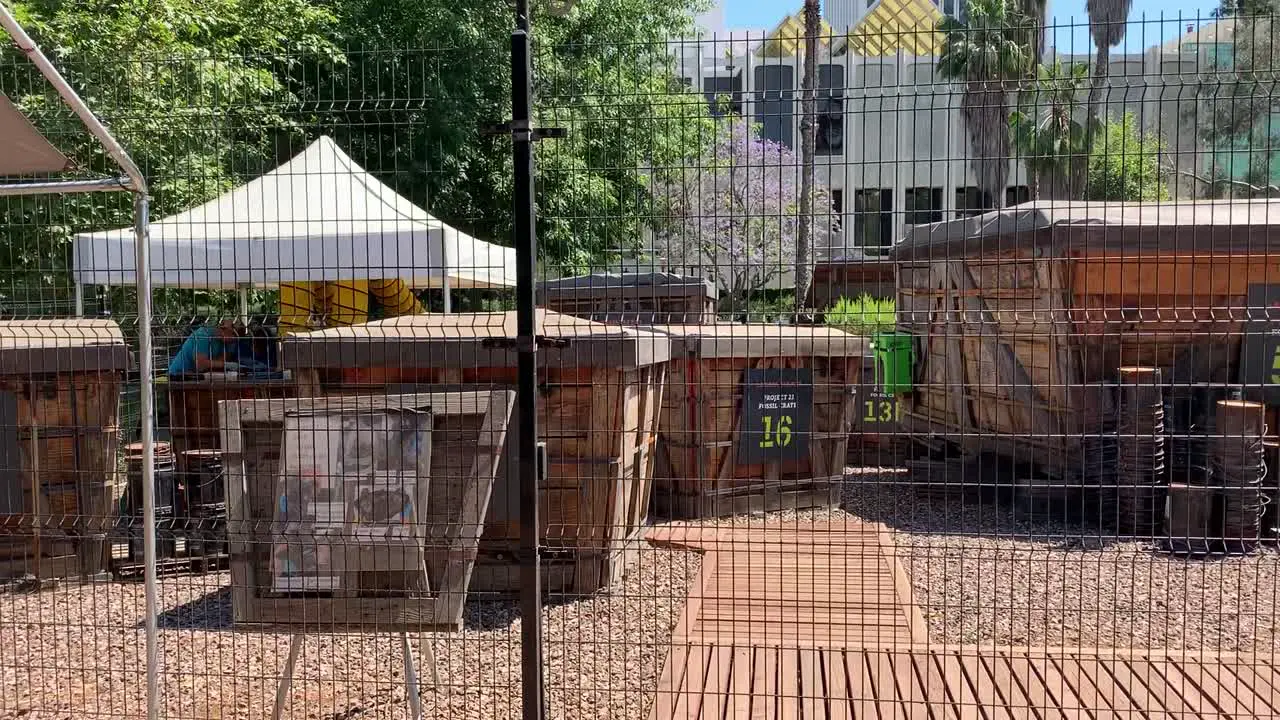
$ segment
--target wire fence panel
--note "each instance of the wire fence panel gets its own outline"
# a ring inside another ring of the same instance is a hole
[[[1234,5],[1194,21],[1096,15],[1077,25],[1037,22],[1003,0],[858,8],[831,1],[815,34],[800,13],[767,32],[694,32],[689,2],[534,5],[532,129],[509,121],[521,89],[506,8],[291,1],[264,6],[117,8],[21,5],[18,17],[144,171],[149,188],[150,324],[140,321],[133,207],[126,193],[0,196],[0,718],[81,716],[202,718],[317,717],[610,718],[1265,717],[1279,714],[1277,654],[1277,346],[1271,308],[1280,302],[1271,17]],[[20,51],[0,56],[0,128],[25,117],[50,143],[26,142],[20,179],[110,180],[120,173]],[[520,328],[515,240],[524,211],[535,211],[538,244],[533,338]],[[535,142],[536,207],[525,207],[511,157],[526,129]],[[522,418],[518,358],[536,349],[535,425]],[[533,665],[543,681],[543,708],[525,702],[522,671]],[[155,438],[142,436],[142,394],[153,386]],[[147,517],[154,521],[155,572],[147,579]],[[536,617],[542,640],[531,654],[521,639]],[[536,498],[536,553],[523,548]]]

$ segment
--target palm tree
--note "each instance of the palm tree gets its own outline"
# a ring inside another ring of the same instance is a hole
[[[988,193],[997,207],[1003,207],[1008,176],[1011,150],[1010,121],[1010,94],[1029,73],[1033,65],[1031,51],[1030,24],[1014,0],[966,0],[963,20],[947,17],[938,25],[944,39],[937,70],[942,78],[965,84],[959,107],[966,126],[971,152],[971,162],[980,190]]]
[[[1109,58],[1110,48],[1118,44],[1124,36],[1132,0],[1086,0],[1086,9],[1089,21],[1089,30],[1096,49],[1094,62],[1093,77],[1088,99],[1089,116],[1086,131],[1086,145],[1091,148],[1093,139],[1101,122],[1100,109],[1103,92],[1109,71]]]
[[[1021,0],[1020,11],[1032,24],[1031,51],[1033,62],[1038,62],[1042,59],[1045,45],[1047,0]]]
[[[1020,90],[1018,107],[1011,115],[1013,142],[1028,169],[1035,198],[1047,199],[1080,199],[1083,195],[1088,163],[1088,153],[1085,144],[1085,128],[1079,120],[1080,110],[1079,94],[1088,81],[1088,69],[1082,64],[1065,69],[1059,60],[1049,66],[1039,65],[1037,79]]]
[[[794,299],[797,316],[803,312],[807,294],[812,281],[813,262],[815,161],[817,127],[815,93],[819,40],[821,29],[821,9],[820,0],[804,0],[804,59],[801,89],[801,179],[796,257]]]

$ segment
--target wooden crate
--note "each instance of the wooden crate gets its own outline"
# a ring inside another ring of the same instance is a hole
[[[381,396],[223,401],[220,408],[228,509],[227,527],[232,578],[233,621],[237,627],[297,632],[305,627],[328,631],[355,627],[383,631],[457,630],[461,625],[463,605],[471,583],[483,526],[514,401],[514,392],[486,391]],[[427,573],[433,593],[419,598],[296,596],[270,592],[270,526],[278,479],[283,425],[286,413],[320,410],[367,411],[381,409],[427,409],[433,416],[431,479],[425,511]]]
[[[641,330],[613,327],[547,311],[541,314],[546,345],[539,351],[538,438],[547,445],[548,476],[539,493],[545,591],[553,594],[580,595],[592,593],[617,581],[636,554],[640,534],[647,520],[659,414],[671,345],[665,336]],[[512,313],[417,316],[286,338],[282,350],[285,366],[293,369],[304,392],[315,395],[400,393],[450,389],[515,388],[515,352],[502,343],[514,330]],[[471,587],[472,591],[509,594],[519,590],[519,468],[517,451],[521,429],[516,422],[508,437]]]
[[[678,352],[688,359],[673,361],[661,416],[660,464],[655,476],[654,502],[657,513],[672,517],[706,517],[791,508],[829,507],[838,504],[844,473],[849,437],[870,368],[864,339],[825,327],[725,324],[708,326],[659,326],[655,328],[677,339]],[[740,464],[737,451],[742,429],[743,382],[747,369],[808,368],[813,374],[812,421],[808,457],[764,464]]]
[[[118,425],[120,389],[130,358],[118,327],[107,320],[0,321],[0,474],[0,578],[34,575],[40,577],[99,577],[108,567],[106,535],[115,525],[124,484],[115,465],[120,434]]]
[[[1280,228],[1268,214],[1269,202],[1224,201],[1177,203],[1034,203],[969,219],[918,227],[891,254],[898,266],[897,312],[899,329],[916,336],[915,391],[903,420],[905,430],[951,443],[969,455],[992,452],[1034,463],[1050,475],[1068,477],[1082,475],[1083,435],[1102,433],[1113,406],[1109,390],[1119,366],[1161,367],[1176,392],[1193,392],[1195,384],[1236,382],[1249,284],[1280,282]]]
[[[176,454],[180,457],[189,450],[218,450],[220,441],[218,408],[221,401],[243,399],[283,399],[297,396],[296,383],[290,380],[246,380],[201,380],[168,382],[170,436]]]
[[[714,285],[700,278],[679,276],[668,273],[634,273],[621,275],[603,274],[567,278],[541,283],[538,288],[539,304],[554,311],[599,322],[631,325],[668,324],[700,324],[716,322],[718,294]]]

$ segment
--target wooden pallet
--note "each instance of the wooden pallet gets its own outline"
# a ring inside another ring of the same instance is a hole
[[[746,528],[704,528],[670,524],[648,533],[651,544],[706,552],[702,568],[679,620],[648,716],[649,720],[756,718],[822,720],[893,718],[900,720],[1006,720],[1033,718],[1037,720],[1195,718],[1199,720],[1280,717],[1280,658],[1221,653],[1149,652],[1085,649],[946,646],[929,644],[923,618],[912,601],[909,579],[895,557],[892,535],[880,524],[854,523],[787,523]]]
[[[710,518],[788,510],[839,507],[843,476],[833,478],[816,479],[795,483],[780,483],[730,488],[696,494],[656,493],[654,497],[654,512],[659,517],[682,518]]]
[[[745,641],[737,643],[715,642],[688,646],[676,677],[663,677],[649,719],[791,718],[843,720],[850,718],[896,718],[902,720],[938,720],[1035,718],[1041,720],[1148,718],[1240,719],[1280,716],[1280,670],[1274,657],[1122,654],[1104,651],[1081,652],[1004,649],[874,649],[777,646]]]

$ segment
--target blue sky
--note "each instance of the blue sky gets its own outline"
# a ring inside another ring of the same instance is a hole
[[[1130,17],[1131,21],[1124,41],[1112,53],[1139,52],[1149,47],[1182,34],[1187,23],[1195,21],[1197,17],[1206,19],[1218,3],[1192,0],[1134,0]],[[1049,44],[1058,47],[1063,53],[1086,53],[1090,48],[1086,24],[1085,0],[1049,0],[1050,24],[1058,26],[1050,30]],[[730,29],[749,29],[772,28],[779,20],[785,7],[795,5],[797,10],[801,2],[794,0],[722,0],[726,27]]]

